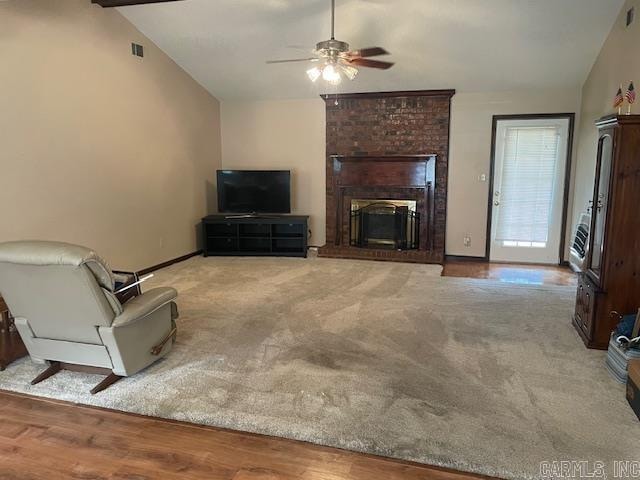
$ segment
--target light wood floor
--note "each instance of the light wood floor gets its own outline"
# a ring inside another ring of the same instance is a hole
[[[558,266],[529,265],[465,261],[447,261],[444,265],[442,276],[490,279],[511,283],[539,285],[577,285],[577,275],[568,267]]]
[[[477,475],[459,473],[444,469],[366,455],[289,440],[148,417],[0,391],[0,478],[4,480],[68,479],[167,480],[179,479],[236,480],[331,480],[352,479],[356,480],[397,479],[463,480],[485,478]]]

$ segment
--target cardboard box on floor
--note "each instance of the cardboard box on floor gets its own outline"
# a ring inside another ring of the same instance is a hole
[[[639,359],[629,361],[628,368],[627,393],[626,397],[631,407],[640,420],[640,359]]]

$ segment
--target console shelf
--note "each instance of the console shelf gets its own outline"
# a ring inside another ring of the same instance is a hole
[[[281,215],[234,218],[223,215],[211,215],[202,219],[203,243],[204,256],[288,256],[307,257],[307,249],[308,216]]]

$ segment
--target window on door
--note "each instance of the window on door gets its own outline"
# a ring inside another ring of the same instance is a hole
[[[491,206],[490,259],[497,261],[542,263],[559,263],[559,251],[562,227],[565,171],[569,122],[569,118],[497,120],[494,156],[493,191]]]

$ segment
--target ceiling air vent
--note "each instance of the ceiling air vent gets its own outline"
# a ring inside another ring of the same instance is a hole
[[[632,6],[627,12],[626,17],[626,25],[627,27],[631,25],[633,23],[635,15],[635,10]]]

